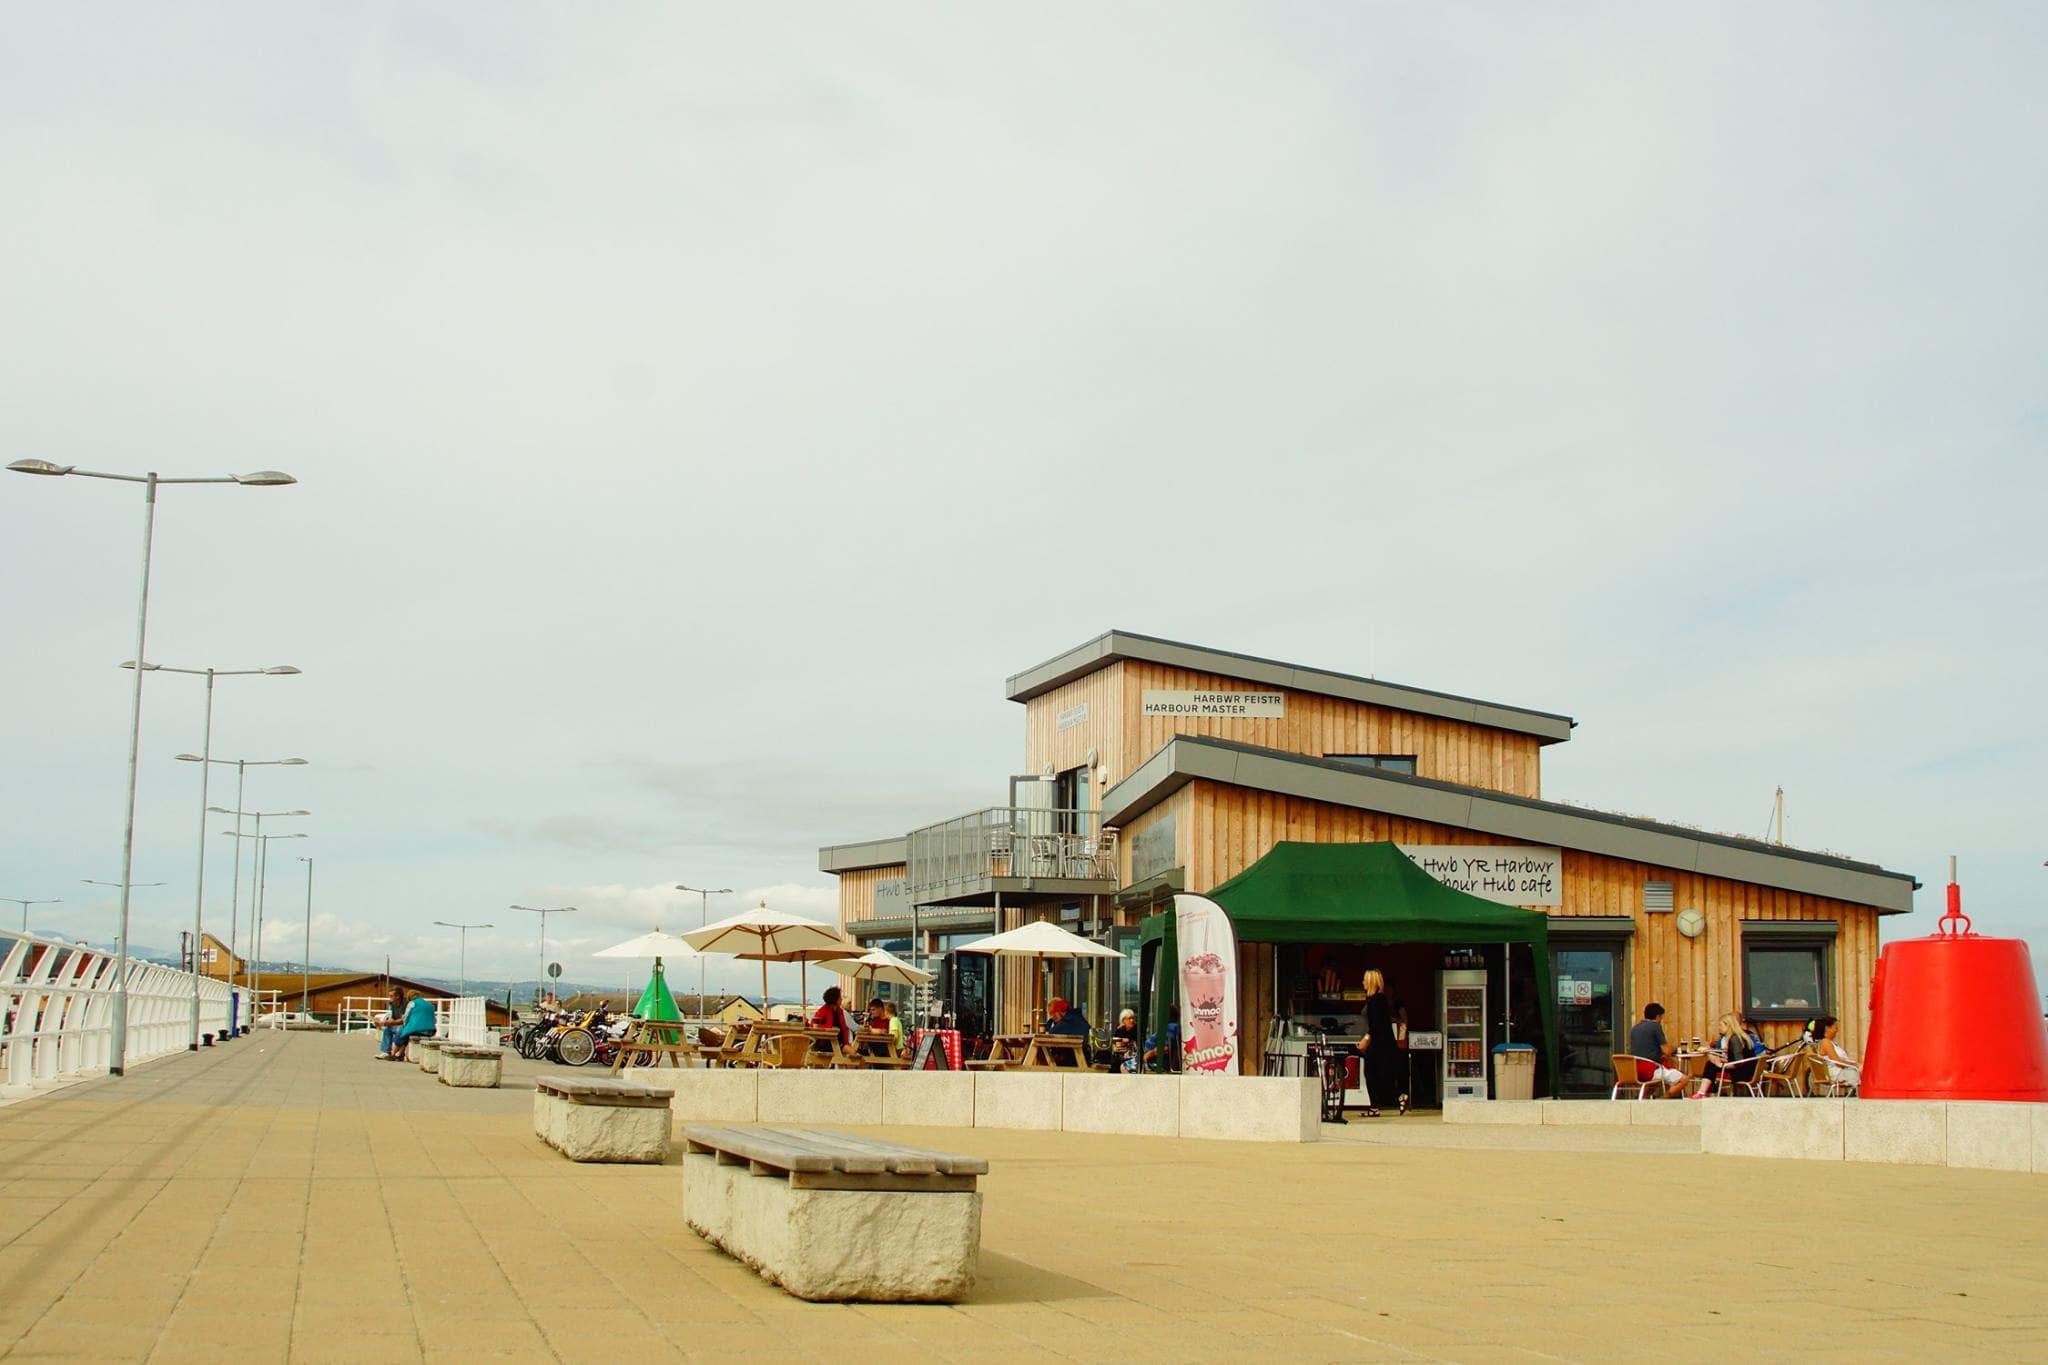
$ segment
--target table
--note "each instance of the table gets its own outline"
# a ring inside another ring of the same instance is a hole
[[[992,1039],[991,1055],[988,1059],[968,1063],[969,1068],[996,1070],[1086,1070],[1085,1039],[1077,1035],[1049,1034],[1027,1034],[1023,1035],[998,1035]]]

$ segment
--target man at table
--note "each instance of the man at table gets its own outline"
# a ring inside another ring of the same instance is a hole
[[[1688,1085],[1688,1078],[1675,1064],[1675,1050],[1667,1040],[1661,1019],[1665,1012],[1661,1003],[1651,1002],[1644,1007],[1643,1018],[1631,1027],[1628,1049],[1637,1062],[1638,1079],[1664,1086],[1663,1098],[1673,1098],[1682,1094]]]
[[[1047,1005],[1048,1020],[1045,1032],[1052,1035],[1073,1036],[1085,1039],[1088,1033],[1088,1023],[1079,1012],[1071,1009],[1069,1002],[1062,997],[1054,997]]]
[[[849,1019],[841,1005],[842,993],[840,987],[834,986],[825,990],[822,1004],[814,1013],[809,1025],[815,1029],[834,1031],[838,1036],[838,1045],[841,1050],[851,1050],[853,1033]],[[815,1050],[829,1050],[821,1039]]]

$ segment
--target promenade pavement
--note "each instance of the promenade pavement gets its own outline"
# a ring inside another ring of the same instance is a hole
[[[513,1063],[504,1091],[452,1091],[410,1066],[379,1063],[362,1036],[260,1036],[0,1109],[0,1355],[115,1361],[718,1360],[1726,1360],[2038,1359],[2048,1355],[2048,1179],[1936,1168],[1746,1161],[1667,1152],[1490,1147],[1419,1117],[1301,1147],[978,1130],[866,1129],[916,1144],[988,1155],[982,1284],[959,1306],[811,1305],[794,1300],[694,1237],[681,1222],[678,1168],[576,1166],[531,1136],[531,1064]]]

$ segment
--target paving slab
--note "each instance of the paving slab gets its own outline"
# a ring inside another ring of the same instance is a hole
[[[183,1057],[0,1108],[0,1355],[98,1360],[248,1360],[965,1359],[1636,1360],[1646,1352],[1639,1325],[1614,1320],[1614,1270],[1654,1247],[1660,1281],[1681,1287],[1660,1307],[1657,1358],[2016,1359],[2048,1357],[2048,1179],[2012,1171],[1702,1156],[1697,1131],[1654,1126],[1450,1125],[1428,1115],[1324,1125],[1322,1143],[1265,1145],[1075,1133],[881,1126],[856,1131],[987,1158],[981,1282],[954,1307],[800,1304],[688,1232],[679,1214],[679,1166],[584,1166],[564,1161],[531,1134],[533,1064],[509,1058],[501,1090],[453,1090],[344,1036],[292,1033]],[[1750,1275],[1739,1297],[1685,1289],[1724,1285],[1730,1264]]]

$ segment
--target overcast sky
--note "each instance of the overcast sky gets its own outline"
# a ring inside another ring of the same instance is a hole
[[[537,926],[508,903],[584,906],[549,925],[571,977],[607,979],[587,951],[654,924],[696,923],[678,880],[829,917],[835,898],[814,850],[998,802],[1022,759],[1022,709],[1001,699],[1002,678],[1113,626],[1573,714],[1580,730],[1545,756],[1545,796],[1759,836],[1782,783],[1791,839],[1916,873],[1928,886],[1893,936],[1930,929],[1953,851],[1979,928],[2048,942],[2042,678],[2048,671],[2048,302],[2039,7],[1064,6],[1060,7],[351,4],[8,5],[0,48],[0,451],[96,468],[195,475],[280,467],[295,489],[167,488],[159,506],[149,657],[176,666],[299,665],[305,676],[220,683],[215,753],[312,762],[249,777],[249,809],[311,808],[310,839],[272,845],[273,956],[297,956],[306,853],[316,856],[314,958],[452,975],[457,943],[434,919],[496,922],[470,939],[471,973],[532,973]],[[7,759],[0,895],[64,898],[37,926],[107,938],[118,866],[141,497],[130,485],[0,476],[0,729]],[[200,683],[159,676],[146,688],[136,871],[136,942],[171,945],[190,920],[199,804]],[[226,920],[229,840],[212,835],[208,919]]]

